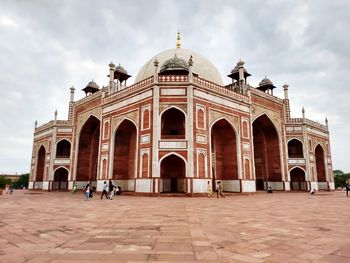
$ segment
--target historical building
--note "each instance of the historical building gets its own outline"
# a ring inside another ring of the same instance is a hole
[[[285,191],[317,189],[334,190],[328,126],[306,119],[304,109],[302,118],[291,118],[288,94],[288,85],[284,84],[284,99],[273,96],[274,84],[265,77],[256,88],[246,84],[250,73],[245,69],[243,61],[239,61],[227,77],[226,85],[213,64],[199,54],[180,47],[179,35],[177,47],[160,53],[147,61],[138,73],[134,85],[125,84],[130,76],[123,67],[109,63],[109,85],[101,88],[94,82],[90,82],[83,90],[87,96],[74,102],[74,87],[70,89],[68,120],[58,120],[56,111],[54,120],[35,128],[30,174],[30,188],[50,190],[71,189],[75,182],[82,188],[90,179],[100,191],[104,180],[111,179],[126,191],[156,195],[168,192],[175,192],[196,195],[206,192],[208,182],[222,181],[226,192],[253,192],[266,189],[270,186],[275,190]]]

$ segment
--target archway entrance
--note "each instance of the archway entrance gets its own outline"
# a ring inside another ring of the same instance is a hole
[[[301,168],[297,167],[295,168],[294,168],[290,171],[291,189],[292,190],[307,191],[307,187],[305,179],[305,172]]]
[[[57,169],[54,174],[54,180],[52,183],[52,190],[67,190],[68,188],[68,170],[62,167],[58,169]]]
[[[271,121],[266,115],[262,115],[256,119],[253,123],[253,132],[254,154],[255,161],[256,183],[256,190],[266,190],[268,182],[281,182],[282,180],[281,170],[280,155],[278,136],[277,132],[275,127]],[[280,186],[278,190],[283,190],[283,184],[275,184],[275,188],[276,187]]]
[[[132,122],[128,120],[124,120],[119,126],[115,134],[114,143],[114,149],[113,172],[113,179],[120,180],[126,180],[135,179],[136,164],[135,160],[136,156],[136,137],[137,131],[136,126]]]
[[[327,184],[326,173],[324,155],[324,151],[322,147],[318,144],[315,149],[316,168],[317,173],[318,187],[320,189],[326,190],[328,188]]]
[[[44,174],[45,162],[45,158],[46,154],[45,147],[43,146],[41,146],[38,152],[37,169],[36,173],[36,177],[35,182],[42,182],[43,180]]]
[[[162,178],[161,192],[180,193],[185,193],[186,191],[185,183],[186,171],[186,165],[184,160],[176,155],[172,154],[164,158],[161,162],[161,180]]]
[[[234,130],[228,121],[224,119],[221,119],[214,124],[211,129],[211,150],[213,158],[212,160],[213,170],[213,184],[214,188],[216,180],[238,180],[237,150],[236,134]],[[235,190],[233,189],[229,189],[227,184],[224,184],[225,191],[229,190]]]
[[[97,179],[97,168],[98,156],[99,144],[100,126],[100,122],[95,116],[91,116],[85,123],[82,127],[79,140],[78,155],[77,166],[76,181],[93,181]]]

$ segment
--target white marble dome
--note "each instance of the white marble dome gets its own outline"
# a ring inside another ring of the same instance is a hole
[[[162,66],[165,61],[176,56],[184,60],[187,62],[192,54],[193,59],[193,63],[192,72],[196,74],[201,78],[205,79],[220,85],[223,85],[223,81],[219,72],[216,68],[210,61],[198,54],[190,50],[185,49],[181,48],[177,48],[173,49],[167,50],[158,54],[153,57],[147,62],[145,64],[138,73],[134,82],[138,82],[151,76],[154,74],[154,62],[156,58],[159,62],[158,73]]]

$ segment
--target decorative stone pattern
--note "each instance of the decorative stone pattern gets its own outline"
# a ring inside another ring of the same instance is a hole
[[[112,122],[112,131],[116,131],[115,130],[124,119],[131,119],[136,124],[140,123],[139,122],[139,111],[137,110],[136,110],[123,114],[113,117]],[[138,125],[137,126],[138,128]]]
[[[211,109],[210,110],[210,118],[209,120],[210,126],[218,120],[222,118],[224,118],[228,120],[234,127],[237,130],[235,131],[240,131],[239,120],[238,116],[236,116],[221,112]]]
[[[101,107],[97,107],[95,108],[78,115],[78,120],[76,132],[79,134],[80,131],[82,127],[89,118],[90,116],[94,116],[98,119],[100,120],[101,119],[101,115],[102,111]]]

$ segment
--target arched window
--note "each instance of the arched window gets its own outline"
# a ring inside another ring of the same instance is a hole
[[[64,139],[65,140],[62,140],[57,143],[56,152],[56,158],[69,158],[70,156],[71,145],[69,141]]]
[[[303,147],[302,142],[296,139],[293,139],[288,142],[288,154],[289,158],[303,158]]]
[[[161,138],[164,139],[185,139],[185,117],[184,113],[179,110],[175,108],[170,108],[172,109],[167,110],[162,114],[161,121]]]
[[[198,177],[201,178],[205,178],[205,155],[203,153],[199,153],[198,158]]]
[[[104,131],[103,138],[108,138],[109,134],[109,128],[110,126],[108,121],[104,123]]]
[[[107,161],[108,160],[104,159],[102,165],[102,179],[107,179],[107,175],[106,177],[107,173]]]
[[[148,129],[150,125],[149,124],[149,118],[150,120],[149,115],[150,117],[149,112],[149,111],[147,108],[143,113],[143,129]]]
[[[245,159],[244,166],[245,164],[245,174],[246,178],[245,179],[249,180],[251,179],[250,170],[250,163],[248,159]]]
[[[248,138],[248,126],[246,121],[244,121],[243,124],[243,137]]]
[[[203,129],[204,129],[204,113],[202,109],[200,109],[197,111],[197,115],[198,121],[197,119],[198,123],[197,121],[198,125],[197,123],[198,128]]]
[[[149,168],[148,161],[148,154],[146,153],[145,152],[142,156],[142,173],[141,177],[143,178],[147,178],[149,173],[148,172]]]

